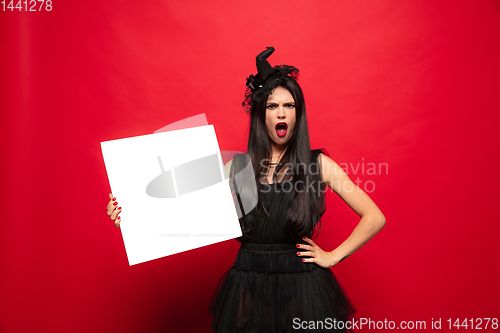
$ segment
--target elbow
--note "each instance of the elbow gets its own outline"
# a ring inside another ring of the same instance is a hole
[[[376,235],[376,233],[377,233],[384,228],[386,224],[386,220],[384,215],[380,212],[378,213],[373,215],[371,219],[372,228]]]
[[[377,224],[379,231],[383,229],[384,228],[386,224],[386,219],[385,217],[381,212],[377,218]]]
[[[372,236],[372,237],[382,230],[385,226],[386,224],[386,220],[384,215],[380,212],[375,212],[368,215],[362,217],[362,220],[365,220],[367,228]]]

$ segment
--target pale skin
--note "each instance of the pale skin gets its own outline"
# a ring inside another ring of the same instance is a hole
[[[302,257],[302,262],[313,263],[325,268],[329,268],[336,265],[342,260],[356,252],[378,233],[386,225],[386,219],[378,207],[366,193],[350,180],[348,176],[338,164],[324,154],[319,154],[319,160],[322,180],[361,218],[351,234],[345,241],[332,251],[324,251],[311,239],[306,236],[302,239],[310,245],[297,244],[297,248],[303,251],[297,252],[297,256]],[[266,124],[271,144],[272,151],[271,162],[278,162],[280,158],[286,149],[286,145],[292,134],[295,126],[295,102],[290,92],[279,85],[268,97],[266,108]],[[116,227],[120,226],[121,219],[119,215],[122,210],[110,192],[109,196],[110,200],[107,206],[107,213],[114,222]],[[288,126],[287,133],[282,138],[276,134],[275,125],[280,122],[286,122]],[[268,170],[268,182],[271,183],[274,167],[272,164]],[[225,165],[226,174],[229,174],[232,160]]]

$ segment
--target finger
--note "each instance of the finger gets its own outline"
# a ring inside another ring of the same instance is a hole
[[[119,207],[115,209],[110,216],[111,220],[115,221],[117,219],[118,215],[122,210],[122,209],[123,208]]]
[[[110,202],[108,203],[107,210],[107,215],[110,216],[112,215],[113,211],[117,208],[118,204],[118,201],[117,203],[116,198],[112,198]]]
[[[315,262],[315,258],[302,258],[302,260],[301,258],[302,262],[310,263],[314,263]]]
[[[298,257],[299,256],[303,256],[314,257],[315,255],[315,253],[313,252],[308,251],[306,252],[297,252]]]
[[[111,204],[113,200],[117,200],[113,197],[112,193],[109,193],[109,198],[110,200],[107,206],[108,211],[109,210],[110,202]]]
[[[312,246],[313,246],[317,245],[312,241],[313,240],[307,237],[302,237],[303,241],[304,240]]]
[[[121,217],[118,217],[115,221],[115,227],[120,227]]]
[[[303,244],[297,244],[297,248],[306,250],[311,251],[313,250],[313,247],[309,245]]]

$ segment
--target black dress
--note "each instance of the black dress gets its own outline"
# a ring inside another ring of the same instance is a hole
[[[292,181],[283,181],[270,184],[262,184],[261,193],[269,214],[252,213],[240,219],[243,235],[238,240],[242,243],[233,265],[222,277],[211,301],[209,311],[213,316],[211,331],[219,333],[234,332],[276,333],[289,332],[343,332],[346,330],[332,330],[333,319],[345,322],[354,316],[355,309],[330,269],[323,268],[314,263],[305,263],[300,260],[304,257],[297,256],[296,244],[305,242],[296,234],[285,228],[285,217],[291,203],[292,190]],[[311,330],[304,330],[298,327],[310,327],[304,321],[323,321],[324,326],[323,330],[317,326]],[[312,155],[313,161],[317,161],[317,157],[321,150],[313,150]]]

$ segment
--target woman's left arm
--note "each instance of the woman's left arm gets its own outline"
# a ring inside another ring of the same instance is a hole
[[[313,262],[323,267],[329,268],[337,264],[357,251],[379,232],[385,226],[386,222],[384,215],[369,196],[355,184],[350,179],[343,169],[335,162],[324,154],[320,154],[319,158],[322,176],[322,180],[326,182],[331,189],[338,194],[348,206],[362,218],[351,234],[344,242],[331,252],[324,251],[320,248],[309,238],[303,238],[309,245],[303,245],[297,246],[301,249],[309,250],[306,252],[300,252],[299,256],[307,256],[311,258],[303,258],[303,262]]]

